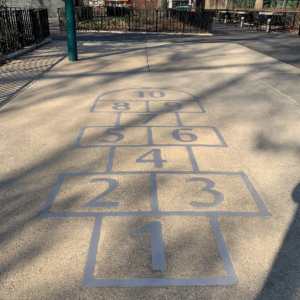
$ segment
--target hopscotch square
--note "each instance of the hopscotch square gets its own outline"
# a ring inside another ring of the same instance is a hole
[[[110,217],[96,219],[87,260],[83,281],[83,287],[96,286],[100,287],[119,286],[193,286],[216,285],[228,285],[237,283],[237,279],[217,218],[196,217]],[[148,229],[134,235],[138,230],[152,223],[160,223],[161,234],[160,252],[156,245],[153,251],[151,246],[152,232]],[[154,270],[153,262],[157,259],[164,262],[161,267]]]
[[[197,126],[183,127],[163,127],[158,126],[154,127],[151,127],[153,143],[155,145],[185,146],[190,145],[194,146],[211,147],[227,147],[227,145],[221,134],[219,132],[214,126]]]
[[[148,134],[147,127],[130,127],[118,126],[114,127],[95,126],[90,126],[82,128],[76,141],[73,148],[75,148],[105,147],[131,145],[148,145]]]
[[[240,160],[237,160],[235,152],[229,147],[224,148],[220,147],[194,147],[192,144],[192,149],[195,159],[200,170],[204,170],[210,172],[218,172],[222,171],[224,172],[235,171],[239,171],[243,169],[243,165]]]
[[[141,113],[123,114],[122,112],[120,119],[120,126],[180,126],[181,122],[179,117],[178,121],[178,114],[176,117],[176,113],[171,113],[167,114],[161,113],[153,113],[147,112],[145,113]]]
[[[195,168],[191,159],[191,154],[189,150],[185,147],[169,147],[149,146],[147,147],[141,146],[139,147],[116,147],[114,151],[112,169],[113,172],[126,171],[191,171]]]
[[[140,112],[142,113],[147,111],[147,102],[145,101],[133,101],[129,100],[123,101],[110,100],[107,100],[103,101],[98,101],[93,112],[117,112],[125,113]]]
[[[136,212],[145,211],[150,211],[152,207],[151,191],[150,174],[120,174],[90,173],[80,173],[76,174],[60,174],[45,205],[40,217],[48,217],[53,215],[64,217],[70,214],[73,216],[94,216],[94,213],[118,213],[126,211]]]
[[[184,212],[182,211],[191,212],[214,212],[220,215],[224,214],[232,215],[235,213],[246,213],[258,215],[263,215],[267,213],[267,210],[261,199],[255,190],[248,178],[244,173],[229,173],[217,174],[206,172],[202,172],[202,174],[156,174],[157,186],[158,204],[160,211]]]
[[[149,104],[150,112],[156,113],[154,112],[162,112],[166,113],[175,112],[181,113],[180,112],[188,113],[186,112],[193,113],[197,113],[202,112],[202,109],[196,101],[165,101],[167,102],[161,101],[149,101]]]

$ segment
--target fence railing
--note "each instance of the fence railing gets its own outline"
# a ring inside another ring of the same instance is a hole
[[[90,8],[85,9],[81,6],[80,11],[75,8],[76,22],[77,30],[89,31],[90,30],[98,30],[111,31],[115,30],[128,31],[155,32],[177,32],[192,33],[211,32],[214,12],[210,11],[196,12],[183,11],[172,9],[165,10],[143,9],[116,7],[93,7],[92,11]],[[59,9],[60,20],[61,26],[65,18],[63,9]]]
[[[1,10],[0,11],[0,42],[1,48],[0,50],[2,54],[6,54],[13,51],[33,43],[37,43],[41,40],[49,36],[50,34],[48,17],[48,13],[47,9],[26,9],[6,8]]]

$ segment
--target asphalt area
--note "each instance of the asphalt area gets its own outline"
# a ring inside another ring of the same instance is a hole
[[[1,295],[2,299],[276,299],[296,299],[300,298],[298,250],[300,226],[298,221],[299,183],[300,116],[298,83],[300,70],[296,67],[235,43],[202,43],[193,44],[162,42],[129,42],[82,41],[79,46],[79,61],[71,63],[65,58],[42,77],[0,109],[1,142]]]

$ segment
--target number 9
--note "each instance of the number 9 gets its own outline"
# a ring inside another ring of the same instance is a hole
[[[165,106],[169,108],[174,110],[178,110],[182,109],[182,104],[177,102],[167,102],[163,104],[165,105]]]

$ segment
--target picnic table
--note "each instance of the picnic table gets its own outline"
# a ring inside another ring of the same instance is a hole
[[[236,13],[235,11],[236,15],[241,15],[241,22],[240,27],[242,28],[244,25],[245,15],[248,15],[253,12],[245,11],[236,11]]]
[[[236,13],[233,11],[223,10],[225,11],[219,11],[219,14],[224,14],[225,15],[224,18],[224,24],[226,24],[228,19],[228,15],[231,14]],[[221,16],[220,19],[221,21]]]
[[[264,31],[269,32],[270,32],[272,17],[275,16],[283,16],[283,13],[279,12],[260,12],[257,14],[266,16],[267,19],[266,30]]]

